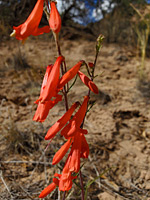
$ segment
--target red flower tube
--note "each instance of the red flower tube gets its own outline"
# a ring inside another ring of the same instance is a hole
[[[42,93],[46,86],[48,78],[51,72],[53,65],[51,64],[52,65],[48,65],[44,76],[41,88],[40,94],[42,94]]]
[[[81,145],[81,138],[82,140],[81,135],[79,132],[75,135],[73,144],[71,150],[71,157],[69,165],[70,172],[74,172],[77,173],[79,171],[80,167],[80,161]]]
[[[78,74],[82,82],[93,92],[97,94],[99,93],[99,91],[97,87],[94,82],[90,80],[87,76],[80,71],[78,71]]]
[[[25,22],[17,27],[14,26],[13,28],[14,30],[11,36],[15,36],[17,40],[25,40],[28,36],[33,35],[39,35],[44,33],[45,32],[49,32],[50,30],[49,26],[46,26],[42,28],[38,28],[39,25],[42,17],[43,12],[43,8],[44,0],[38,0],[34,8],[29,16]]]
[[[71,145],[73,141],[73,139],[69,139],[56,153],[53,158],[52,164],[54,165],[58,163],[59,161],[60,163],[60,160],[64,157]]]
[[[65,134],[65,131],[62,130],[61,134],[64,133],[65,138],[73,137],[77,131],[79,131],[81,125],[85,116],[86,111],[87,109],[87,105],[89,98],[88,96],[85,96],[84,100],[81,106],[70,122],[66,127],[63,128],[67,130]]]
[[[61,28],[61,18],[58,11],[56,6],[56,2],[52,1],[50,2],[51,10],[50,14],[49,23],[50,27],[54,33],[59,33]]]
[[[78,177],[74,176],[72,176],[70,171],[69,166],[71,158],[71,157],[70,153],[66,161],[65,165],[63,169],[62,174],[59,181],[59,190],[62,191],[67,191],[71,189],[72,187],[72,180]]]
[[[44,198],[45,197],[55,189],[59,184],[59,180],[57,178],[53,178],[53,182],[49,185],[40,193],[39,198]]]
[[[72,122],[73,119],[69,120],[69,123],[62,129],[61,134],[63,136],[67,139],[67,134],[71,128]]]
[[[43,103],[39,102],[38,101],[38,106],[34,116],[33,119],[35,121],[44,122],[49,112],[49,110],[53,108],[58,102],[62,100],[62,95],[59,95],[57,94],[55,99],[53,100],[47,101]]]
[[[68,111],[54,124],[48,131],[45,137],[45,140],[48,140],[55,136],[58,131],[60,131],[70,118],[72,114],[79,104],[79,102],[75,102],[77,103],[74,103]]]
[[[84,61],[79,61],[76,65],[66,72],[62,77],[59,82],[58,87],[59,90],[68,82],[76,75]]]
[[[41,102],[41,103],[45,103],[43,102],[51,100],[52,97],[56,96],[57,92],[57,86],[59,81],[60,69],[60,65],[64,59],[64,57],[63,56],[59,56],[56,61],[53,67],[52,68],[51,72],[47,80],[47,82],[45,88],[42,93],[41,93],[39,98],[36,102],[42,101]]]

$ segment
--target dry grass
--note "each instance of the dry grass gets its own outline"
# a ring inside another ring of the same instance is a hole
[[[4,20],[0,19],[0,38],[1,40],[4,36],[7,37],[8,35],[9,29],[8,24],[7,26],[4,22]]]
[[[5,144],[7,148],[7,151],[13,153],[30,154],[35,151],[39,149],[39,142],[42,138],[38,137],[38,136],[34,131],[33,129],[29,127],[29,129],[23,132],[19,130],[12,116],[11,117],[11,113],[9,113],[9,118],[2,126],[2,140]]]

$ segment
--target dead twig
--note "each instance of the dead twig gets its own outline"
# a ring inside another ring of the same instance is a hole
[[[11,197],[12,200],[13,198],[13,197],[8,186],[7,185],[3,177],[2,170],[0,172],[0,178],[2,181],[6,189]]]
[[[90,163],[92,163],[92,164],[98,178],[99,177],[101,176],[100,175],[96,167],[92,161],[92,159],[90,155],[89,154],[88,160],[89,158]],[[100,189],[101,186],[100,177],[99,180],[99,182],[97,182],[99,186]]]
[[[34,200],[28,192],[19,184],[20,185],[16,184],[23,190],[21,191],[25,192],[28,197],[32,200]]]
[[[0,161],[0,163],[5,164],[37,164],[46,165],[50,165],[50,163],[48,162],[32,161],[23,161],[19,160],[16,160],[12,161]]]

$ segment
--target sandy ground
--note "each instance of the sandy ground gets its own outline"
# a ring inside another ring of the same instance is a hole
[[[82,169],[85,186],[89,182],[99,176],[102,178],[97,178],[88,190],[88,199],[95,200],[120,200],[124,199],[139,200],[150,200],[150,120],[150,74],[149,65],[150,59],[146,59],[145,66],[145,75],[142,82],[139,81],[137,70],[139,63],[137,58],[135,49],[112,44],[108,46],[104,44],[98,59],[96,70],[96,74],[100,75],[94,80],[100,90],[98,95],[91,94],[91,102],[96,100],[96,103],[87,116],[85,123],[85,127],[90,132],[86,135],[90,148],[90,155]],[[64,106],[62,101],[55,108],[51,110],[48,117],[43,124],[33,122],[32,119],[36,109],[34,102],[39,96],[41,82],[47,65],[54,62],[57,55],[53,39],[42,40],[37,38],[28,40],[25,44],[21,45],[13,40],[9,42],[1,44],[0,61],[0,121],[1,125],[0,132],[0,200],[19,199],[38,199],[38,195],[43,188],[50,183],[54,172],[59,172],[59,168],[63,167],[63,163],[55,167],[51,165],[52,157],[63,142],[62,138],[58,135],[52,142],[45,154],[44,150],[47,145],[47,141],[44,141],[44,136],[49,128],[64,112]],[[76,40],[78,41],[61,40],[61,45],[63,54],[66,58],[67,67],[69,68],[76,64],[81,59],[91,63],[94,59],[95,49],[95,42]],[[70,106],[75,100],[83,101],[83,97],[87,94],[88,90],[78,79],[76,84],[68,96]],[[67,199],[80,199],[79,188],[74,185],[72,190]],[[57,199],[63,194],[58,194],[57,190],[44,200]],[[85,72],[85,68],[81,71]]]

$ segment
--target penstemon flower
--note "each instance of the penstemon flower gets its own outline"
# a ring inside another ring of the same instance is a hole
[[[78,131],[79,129],[80,131],[80,127],[82,123],[86,113],[87,107],[88,102],[89,98],[88,96],[85,96],[84,100],[81,106],[77,112],[74,116],[70,121],[68,125],[65,126],[61,132],[61,136],[62,135],[67,139],[75,135]]]
[[[77,173],[79,171],[80,167],[80,162],[81,146],[81,137],[80,132],[77,132],[75,136],[74,137],[74,142],[71,149],[70,156],[71,158],[70,159],[69,168],[70,172],[74,172]]]
[[[71,117],[71,116],[75,109],[79,106],[79,102],[75,102],[77,103],[74,103],[68,111],[54,124],[48,131],[45,137],[45,140],[48,140],[54,137],[57,133],[58,132],[64,127]]]
[[[80,71],[78,71],[78,74],[81,80],[90,90],[96,94],[100,93],[99,92],[97,87],[94,82],[90,80],[87,76]]]
[[[66,161],[65,165],[63,169],[62,174],[59,181],[59,190],[62,191],[67,191],[71,189],[72,187],[72,180],[76,179],[77,177],[72,175],[72,173],[70,171],[69,164],[70,166],[70,161],[71,157],[69,155]]]
[[[53,159],[52,164],[54,165],[61,161],[64,156],[65,156],[71,145],[73,141],[73,138],[69,139],[68,140],[57,152],[54,156]]]
[[[62,95],[58,95],[58,94],[56,95],[54,100],[50,100],[43,103],[39,102],[37,103],[38,105],[36,112],[33,118],[34,121],[44,122],[48,114],[50,109],[51,109],[60,101],[62,101]]]
[[[59,56],[55,62],[54,66],[53,66],[51,71],[48,77],[47,82],[44,89],[41,93],[39,98],[36,102],[36,103],[40,102],[43,103],[47,101],[51,100],[52,97],[55,97],[58,91],[57,90],[57,86],[59,81],[60,71],[60,66],[62,62],[63,60],[64,62],[64,58],[63,56]]]
[[[49,185],[40,193],[39,198],[44,198],[45,197],[55,189],[59,184],[59,179],[55,178],[58,177],[60,177],[59,174],[54,174],[53,182]]]
[[[42,17],[43,12],[43,8],[44,0],[38,0],[34,8],[29,16],[25,22],[17,27],[14,26],[13,28],[14,30],[12,34],[10,35],[16,37],[16,39],[24,41],[25,40],[31,35],[35,36],[50,32],[50,28],[49,26],[45,26],[41,28],[38,28],[39,25]]]
[[[80,68],[84,62],[85,61],[79,61],[79,62],[64,74],[61,78],[59,82],[58,87],[60,89],[68,82],[73,78],[74,78],[74,77],[78,72]]]

